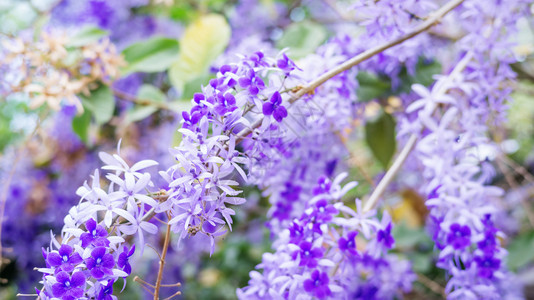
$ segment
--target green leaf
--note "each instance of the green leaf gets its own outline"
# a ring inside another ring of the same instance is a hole
[[[399,77],[401,84],[399,88],[398,87],[394,94],[403,93],[407,93],[411,92],[411,86],[417,83],[422,85],[427,86],[431,85],[434,81],[433,76],[436,74],[440,74],[442,70],[442,67],[440,63],[436,61],[427,61],[423,58],[419,58],[416,67],[415,74],[409,75],[405,67],[399,75]]]
[[[190,101],[179,100],[175,100],[175,101],[168,102],[168,107],[174,111],[178,113],[180,113],[183,111],[188,111],[191,109],[192,105]]]
[[[217,58],[225,49],[229,41],[231,33],[230,27],[223,16],[215,14],[209,14],[201,17],[188,26],[180,42],[181,46],[180,54],[177,61],[173,64],[169,70],[169,74],[171,82],[178,90],[183,90],[186,84],[204,75],[215,58]]]
[[[68,47],[78,47],[87,45],[96,42],[102,38],[102,37],[107,36],[109,32],[94,26],[88,26],[83,28],[77,33],[73,36],[69,38],[69,42],[67,44]]]
[[[181,97],[182,99],[186,99],[189,100],[193,98],[195,93],[200,93],[201,91],[201,85],[206,84],[210,79],[215,78],[214,74],[206,73],[190,81],[184,85],[183,90]]]
[[[430,271],[432,269],[433,265],[433,257],[432,253],[414,253],[411,257],[410,255],[410,260],[412,263],[412,267],[415,272],[420,273],[426,273]]]
[[[135,105],[127,114],[126,118],[127,122],[134,122],[145,119],[151,115],[159,109],[157,106],[148,104],[146,105]],[[140,100],[145,100],[156,103],[164,103],[166,97],[159,89],[152,85],[145,84],[140,87],[137,96]]]
[[[89,129],[91,121],[91,113],[87,110],[86,109],[82,115],[75,116],[72,121],[72,127],[73,131],[77,134],[82,141],[83,142],[87,145],[89,144]]]
[[[403,223],[401,223],[396,225],[393,229],[393,235],[395,239],[395,248],[412,248],[421,243],[431,242],[427,234],[421,228],[417,229],[413,229],[409,227]]]
[[[387,80],[371,73],[360,71],[357,76],[359,86],[357,90],[358,102],[367,102],[376,99],[381,98],[385,98],[391,94],[391,83]]]
[[[302,21],[304,22],[294,23],[287,27],[282,37],[278,40],[277,45],[278,48],[289,48],[288,55],[293,59],[301,58],[315,51],[315,49],[325,41],[328,36],[328,32],[322,25],[308,21]]]
[[[177,58],[179,51],[179,44],[177,40],[163,37],[156,37],[130,45],[122,52],[128,65],[122,70],[125,74],[133,72],[159,72],[167,70]]]
[[[108,86],[103,85],[95,90],[93,90],[89,96],[79,95],[85,108],[91,112],[97,124],[101,125],[108,122],[112,117],[114,113],[115,105],[115,100],[113,94],[111,90]]]
[[[384,169],[388,166],[396,150],[395,129],[395,120],[391,115],[381,111],[375,118],[367,121],[365,127],[366,141],[372,152],[374,157],[379,161]]]
[[[507,249],[509,253],[507,257],[507,262],[509,269],[516,270],[521,267],[526,265],[534,260],[534,232],[528,232],[518,236],[512,241]]]

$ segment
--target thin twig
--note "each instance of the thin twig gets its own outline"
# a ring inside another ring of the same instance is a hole
[[[507,166],[502,160],[498,159],[496,161],[498,167],[503,174],[509,186],[513,189],[517,188],[519,186],[512,175],[507,168],[507,167],[513,170],[512,166]],[[521,204],[523,207],[528,220],[532,228],[533,226],[534,229],[534,212],[533,212],[531,207],[524,197],[521,197]]]
[[[138,276],[136,276],[134,277],[134,281],[135,281],[139,283],[144,284],[152,288],[155,288],[155,286],[142,279]]]
[[[176,296],[181,295],[181,291],[177,291],[177,292],[170,296],[164,299],[165,300],[169,300]]]
[[[137,276],[134,278],[134,282],[138,282],[143,289],[152,295],[154,295],[154,293],[144,284],[147,283],[142,280]]]
[[[134,96],[126,93],[110,85],[110,86],[112,90],[113,94],[122,99],[137,104],[144,106],[152,106],[165,110],[173,110],[165,103],[161,102],[157,102],[147,99],[141,99]]]
[[[375,206],[387,187],[400,169],[408,156],[415,146],[419,137],[420,133],[412,133],[405,145],[391,167],[386,173],[373,192],[364,206],[363,211],[368,211],[374,208]],[[449,82],[450,81],[454,80],[465,68],[473,56],[471,52],[468,52],[462,59],[453,70],[448,77]],[[436,91],[437,96],[444,93],[448,90],[448,85],[442,83],[441,89]],[[430,110],[435,111],[436,106]]]
[[[434,281],[427,277],[421,274],[417,274],[418,276],[418,281],[426,287],[435,293],[439,294],[440,295],[444,298],[448,297],[447,296],[443,287]]]
[[[496,160],[501,160],[507,165],[514,170],[514,171],[523,176],[523,178],[533,184],[534,184],[534,177],[528,170],[505,155],[499,155]]]
[[[165,260],[170,241],[171,226],[169,223],[167,226],[164,243],[162,251],[160,258],[158,275],[157,276],[156,285],[154,291],[154,300],[159,300],[159,290],[161,286],[161,284],[165,262]],[[168,216],[169,220],[171,219],[169,215]]]
[[[372,57],[417,35],[427,30],[439,22],[441,18],[464,1],[465,0],[452,0],[433,13],[422,23],[410,32],[394,40],[370,49],[359,54],[329,71],[323,74],[300,89],[290,98],[289,103],[293,103],[302,97],[307,94],[312,94],[315,90],[318,87],[328,80],[341,73],[348,70],[366,60]],[[243,129],[237,136],[236,143],[240,142],[262,124],[263,118],[260,118],[253,123],[251,127]]]

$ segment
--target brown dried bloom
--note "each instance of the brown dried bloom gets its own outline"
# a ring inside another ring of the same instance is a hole
[[[5,53],[4,58],[1,64],[9,64],[15,60],[22,61],[19,70],[23,77],[18,83],[11,87],[11,92],[26,92],[31,99],[30,108],[37,108],[45,104],[54,110],[60,110],[62,101],[76,106],[79,113],[83,113],[83,106],[78,96],[81,92],[86,96],[90,95],[90,90],[96,87],[101,83],[108,83],[119,76],[119,68],[125,65],[125,61],[108,38],[76,48],[67,48],[69,40],[65,34],[43,32],[39,41],[34,44],[26,42],[19,38],[2,41],[3,49]],[[67,57],[76,57],[75,61],[67,61]],[[71,51],[76,55],[68,55]],[[84,69],[90,67],[89,71]]]

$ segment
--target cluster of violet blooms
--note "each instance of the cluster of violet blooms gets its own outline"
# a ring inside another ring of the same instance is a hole
[[[427,205],[430,210],[430,232],[440,252],[437,266],[446,270],[450,276],[446,290],[450,299],[490,299],[506,297],[521,298],[521,289],[506,268],[506,251],[502,246],[501,238],[505,237],[495,225],[498,199],[503,195],[503,189],[487,184],[496,172],[486,162],[495,158],[495,154],[487,156],[487,149],[492,149],[494,154],[501,150],[488,137],[490,128],[497,126],[505,120],[506,104],[512,91],[509,85],[516,77],[509,65],[516,60],[510,48],[509,35],[514,32],[516,18],[527,8],[524,1],[491,2],[471,1],[465,3],[464,22],[466,34],[457,44],[460,53],[456,69],[447,76],[439,77],[434,85],[429,89],[419,85],[412,87],[420,98],[409,105],[406,112],[418,115],[406,126],[415,133],[421,133],[421,138],[415,150],[414,158],[420,162],[422,175],[427,183],[421,190],[428,195]]]
[[[191,112],[183,112],[182,143],[170,151],[178,163],[160,174],[166,182],[165,186],[154,186],[151,176],[142,170],[156,165],[156,161],[141,161],[130,167],[117,155],[102,154],[109,185],[101,188],[99,171],[94,172],[92,184],[79,188],[80,203],[70,210],[59,239],[53,238],[49,249],[43,251],[47,266],[39,270],[44,273],[41,297],[68,299],[82,297],[103,299],[112,293],[112,283],[132,273],[128,261],[136,248],[126,246],[126,236],[138,235],[138,252],[143,252],[145,233],[156,234],[158,229],[152,217],[167,218],[179,240],[202,234],[210,239],[210,251],[214,251],[216,237],[225,233],[227,225],[231,230],[233,210],[227,205],[239,205],[245,202],[236,188],[243,182],[255,183],[264,188],[272,203],[270,227],[276,237],[274,244],[275,253],[264,254],[260,267],[264,274],[252,270],[250,285],[237,291],[241,299],[379,298],[392,299],[409,290],[415,278],[408,263],[388,253],[394,244],[391,219],[385,213],[379,221],[374,211],[363,212],[358,199],[355,212],[339,200],[355,184],[340,185],[342,174],[332,180],[340,158],[345,154],[339,134],[359,112],[354,93],[358,85],[354,71],[342,73],[299,101],[290,104],[288,91],[309,80],[308,67],[314,63],[325,64],[312,70],[320,74],[362,50],[348,37],[337,37],[300,63],[301,71],[283,52],[274,59],[257,52],[243,57],[238,63],[220,66],[216,77],[194,97]],[[507,65],[511,62],[502,30],[488,30],[487,26],[513,28],[512,19],[526,2],[478,1],[466,1],[460,11],[468,34],[459,44],[462,59],[468,50],[475,52],[459,78],[441,77],[428,92],[417,86],[413,90],[424,98],[412,104],[402,130],[423,135],[415,155],[423,167],[430,210],[436,247],[441,250],[438,266],[446,269],[451,277],[447,289],[451,298],[495,298],[510,296],[509,278],[503,260],[506,254],[497,239],[499,232],[493,223],[491,199],[500,195],[500,189],[485,185],[488,174],[481,174],[480,161],[472,158],[477,146],[490,144],[486,136],[490,108],[501,107],[508,93],[495,83],[514,78]],[[365,4],[376,19],[365,24],[371,29],[385,21],[383,13],[393,10],[398,17],[383,35],[362,35],[373,45],[397,36],[413,24],[405,19],[425,14],[436,5],[431,1],[410,1],[404,4],[391,0]],[[394,77],[402,64],[413,65],[416,61],[401,58],[398,47],[395,55],[389,50],[366,63],[385,62],[379,71]],[[261,125],[248,136],[241,136],[240,131],[259,120]],[[416,52],[415,42],[400,47]],[[428,45],[428,37],[423,35],[418,41]],[[302,126],[311,133],[301,137]],[[406,11],[415,7],[422,8],[415,12]],[[243,148],[235,148],[240,141]],[[438,110],[435,103],[443,104]]]
[[[313,190],[313,194],[301,216],[292,220],[288,228],[280,232],[273,244],[276,253],[265,253],[259,268],[263,269],[263,275],[255,270],[250,273],[251,279],[248,286],[238,290],[238,299],[323,299],[327,298],[338,299],[391,299],[411,290],[411,286],[416,277],[407,261],[403,261],[387,253],[394,245],[391,217],[385,213],[380,222],[374,210],[366,212],[362,210],[361,201],[356,200],[356,210],[349,208],[341,201],[341,197],[349,190],[356,186],[355,182],[348,183],[341,188],[340,183],[348,174],[342,173],[332,181],[325,176],[321,177]],[[292,201],[289,194],[287,201]]]
[[[100,157],[107,164],[102,169],[112,171],[106,175],[108,187],[103,189],[100,184],[101,178],[97,169],[94,174],[91,185],[85,184],[76,192],[81,198],[79,204],[71,209],[59,238],[53,237],[49,249],[42,251],[48,266],[39,270],[44,273],[43,281],[44,286],[40,294],[41,298],[98,297],[112,294],[112,283],[130,273],[128,261],[134,250],[125,246],[125,236],[137,235],[138,249],[142,253],[146,233],[155,234],[159,231],[152,216],[167,217],[172,230],[181,239],[199,234],[209,237],[211,241],[210,252],[214,252],[215,238],[225,232],[225,223],[231,229],[233,210],[226,205],[240,205],[246,201],[238,196],[241,192],[233,188],[239,183],[232,177],[239,173],[239,180],[247,181],[247,174],[243,169],[251,158],[262,159],[262,149],[272,141],[279,130],[277,125],[288,116],[279,91],[275,89],[275,84],[266,85],[264,80],[283,82],[295,68],[295,64],[282,53],[278,60],[265,57],[260,51],[242,59],[239,64],[225,65],[220,68],[216,79],[212,79],[202,92],[194,96],[191,112],[183,112],[183,126],[179,131],[184,135],[181,144],[170,151],[178,163],[160,173],[167,185],[156,188],[152,182],[150,174],[141,170],[157,165],[155,161],[143,160],[130,167],[118,154],[113,155],[101,153]],[[239,130],[252,125],[244,116],[246,114],[263,117],[263,124],[254,132],[260,137],[253,137],[248,149],[257,156],[246,156],[235,148]],[[64,263],[58,264],[58,255]]]

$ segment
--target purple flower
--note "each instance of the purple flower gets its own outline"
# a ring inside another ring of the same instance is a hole
[[[134,244],[130,250],[127,246],[124,246],[123,251],[119,255],[117,262],[117,266],[120,268],[129,275],[131,274],[131,266],[129,262],[129,258],[134,254],[135,250],[135,246]]]
[[[300,193],[302,189],[302,187],[297,185],[294,185],[290,182],[286,182],[285,185],[286,188],[280,195],[286,199],[287,200],[292,202],[298,200],[299,198]]]
[[[114,281],[112,280],[108,280],[108,283],[104,286],[102,286],[98,295],[97,300],[111,300],[114,298],[112,297],[113,291],[113,287]]]
[[[224,115],[228,112],[232,112],[233,111],[237,108],[236,104],[236,100],[234,96],[230,93],[226,93],[224,94],[224,95],[221,93],[217,94],[217,103],[214,108],[215,112],[216,112],[220,115]]]
[[[290,242],[296,244],[297,244],[302,240],[304,232],[304,228],[302,226],[295,222],[294,222],[290,225],[289,229],[290,233]]]
[[[474,259],[478,267],[478,275],[483,278],[491,279],[493,277],[493,273],[499,269],[500,267],[500,260],[496,258],[491,255],[486,254],[483,256],[476,256]]]
[[[71,272],[75,267],[77,265],[83,261],[82,257],[77,253],[78,252],[73,253],[73,249],[71,246],[63,244],[60,248],[57,253],[55,252],[49,253],[46,260],[49,265],[53,267],[60,267],[56,270],[62,270],[66,272]]]
[[[263,81],[260,77],[256,75],[253,69],[249,69],[247,72],[246,76],[242,77],[238,79],[239,85],[243,88],[247,88],[250,94],[253,95],[257,95],[261,89],[262,89],[266,86],[265,85]]]
[[[356,244],[355,237],[357,236],[358,232],[354,231],[348,233],[347,238],[341,237],[338,242],[339,249],[344,252],[347,253],[347,252],[352,255],[358,255],[356,248]]]
[[[115,264],[114,257],[110,254],[106,253],[106,247],[98,247],[93,249],[90,257],[86,259],[86,265],[92,276],[97,279],[100,279],[104,277],[104,275],[113,275],[112,269]]]
[[[293,255],[294,260],[300,253],[300,261],[299,266],[306,266],[310,268],[315,268],[317,265],[317,259],[323,256],[323,250],[320,248],[312,248],[313,244],[307,241],[303,241],[298,245],[301,249],[294,252]]]
[[[253,63],[253,67],[266,66],[269,64],[264,61],[264,54],[260,51],[258,51],[253,54],[249,56],[248,55],[248,60]]]
[[[337,214],[339,212],[323,198],[316,203],[314,210],[311,217],[315,217],[318,222],[327,222],[331,220],[333,214]]]
[[[379,290],[375,285],[371,284],[364,284],[358,288],[352,299],[377,299],[376,296]]]
[[[97,21],[99,26],[105,28],[109,28],[110,25],[113,18],[114,11],[107,5],[106,1],[92,0],[89,4],[90,8],[89,10],[89,14],[94,17]]]
[[[314,195],[318,195],[324,193],[328,193],[331,187],[331,182],[327,177],[323,176],[321,176],[318,181],[318,183],[316,187],[314,187],[313,192]]]
[[[281,122],[286,116],[287,118],[288,113],[285,107],[281,105],[282,101],[282,97],[278,91],[272,95],[271,100],[264,103],[262,108],[263,114],[267,116],[272,114],[274,118],[277,122]]]
[[[83,233],[80,237],[82,243],[82,247],[86,248],[88,246],[92,244],[95,246],[108,246],[110,242],[107,239],[108,233],[105,228],[101,225],[97,225],[96,221],[93,219],[89,219],[85,224],[87,232]]]
[[[235,73],[237,70],[237,66],[233,65],[224,65],[220,67],[219,70],[223,76],[226,72]]]
[[[288,58],[286,54],[284,53],[281,58],[277,60],[277,66],[286,73],[286,76],[288,74],[296,68],[296,66],[294,62]]]
[[[197,124],[201,117],[201,114],[198,112],[192,112],[191,115],[186,111],[184,111],[183,110],[182,115],[184,121],[183,128],[190,128]]]
[[[470,229],[467,225],[463,225],[463,226],[457,223],[455,223],[450,226],[450,231],[447,237],[447,243],[453,246],[456,250],[462,249],[469,245],[470,243],[471,230]]]
[[[497,242],[494,233],[490,231],[486,231],[484,235],[484,239],[477,243],[478,248],[487,254],[493,254],[497,249]]]
[[[82,287],[85,283],[85,275],[81,272],[75,272],[71,278],[67,272],[61,271],[63,272],[58,273],[56,277],[57,282],[52,286],[52,290],[54,297],[60,298],[64,300],[72,300],[77,299],[83,296],[84,291]]]
[[[304,288],[307,292],[312,294],[319,299],[323,299],[331,295],[331,291],[328,286],[329,280],[328,274],[325,272],[321,272],[317,270],[312,271],[311,278],[304,281]]]
[[[391,223],[388,223],[388,224],[384,230],[379,230],[377,234],[377,240],[378,242],[383,244],[386,248],[390,248],[392,247],[394,243],[394,239],[391,233],[392,226]]]
[[[272,217],[276,219],[282,220],[286,220],[290,218],[290,214],[292,209],[292,205],[290,203],[278,202],[276,204],[276,209],[273,214]]]

